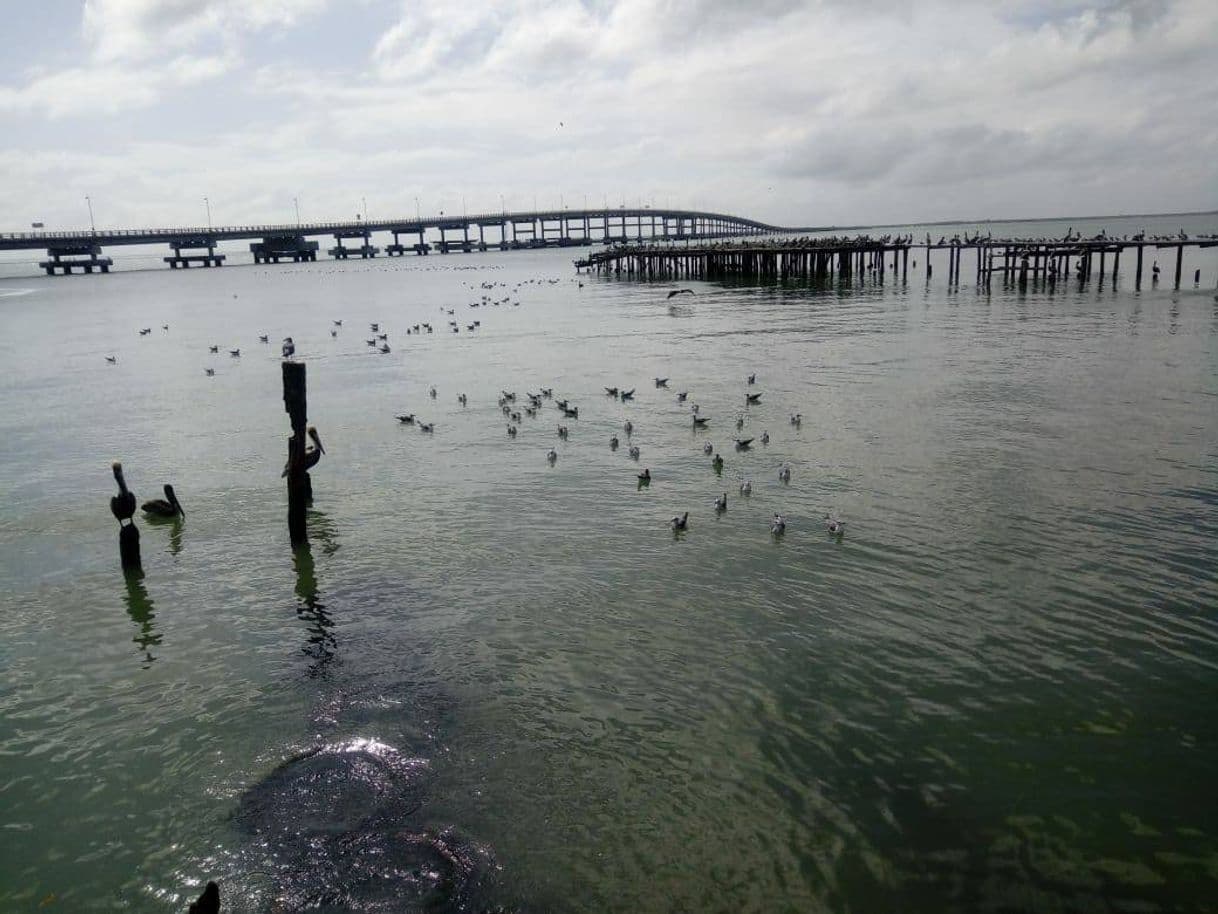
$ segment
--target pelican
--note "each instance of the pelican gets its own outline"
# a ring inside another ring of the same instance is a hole
[[[205,368],[205,375],[210,377],[215,375],[215,368]]]
[[[321,456],[325,453],[318,433],[315,427],[311,425],[306,428],[306,433],[313,443],[314,447],[306,448],[304,456],[304,470],[309,470],[319,462]],[[285,465],[281,474],[281,478],[286,477],[290,470],[290,459]]]
[[[395,416],[401,424],[414,424],[415,420],[415,414],[404,414]]]
[[[380,333],[376,334],[376,338],[381,341],[387,341],[388,333]]]
[[[768,430],[764,431],[761,437],[761,441],[763,445],[768,445],[770,439]]]
[[[669,522],[675,533],[676,532],[687,530],[688,514],[688,510],[681,515],[673,517]]]
[[[116,364],[116,357],[112,356],[106,356],[105,359],[108,363],[112,364]]]
[[[785,531],[786,522],[784,516],[778,513],[774,513],[770,526],[771,533],[776,536],[782,535]]]
[[[721,472],[724,464],[723,457],[717,454],[713,457],[712,466],[716,473]]]
[[[747,376],[747,384],[752,385],[755,383],[756,375],[755,373],[752,373]]]
[[[646,468],[642,473],[637,475],[639,482],[645,484],[649,484],[651,480],[651,476],[649,468]]]
[[[115,461],[112,464],[112,470],[119,489],[119,494],[111,498],[110,505],[112,512],[121,526],[124,520],[131,521],[136,508],[136,497],[128,490],[123,473],[121,462]]]
[[[761,393],[756,393],[754,394],[750,393],[746,395],[746,405],[759,403],[761,397]]]
[[[640,456],[640,450],[638,446],[631,445],[628,451],[629,456],[633,459],[638,460]]]
[[[282,342],[282,357],[285,359],[289,359],[295,354],[295,344],[291,337],[286,337]],[[265,343],[265,336],[263,339]]]
[[[791,476],[791,469],[789,465],[784,463],[780,468],[778,476],[780,481],[785,483],[789,483]]]
[[[751,445],[753,438],[743,439],[738,438],[734,440],[737,450],[747,450]]]
[[[617,436],[611,436],[609,443],[611,450],[616,450],[619,446],[619,440]]]
[[[160,518],[185,517],[185,513],[177,499],[172,485],[166,483],[163,488],[166,498],[147,501],[141,505],[141,510],[147,515]]]
[[[546,457],[547,461],[553,464],[557,459],[558,455],[555,449],[552,448],[547,451]]]
[[[725,491],[722,495],[715,500],[714,505],[716,512],[721,513],[727,511],[727,495]]]
[[[212,353],[218,353],[218,349],[219,349],[218,345],[211,345],[208,350]]]
[[[671,298],[681,294],[694,294],[694,290],[687,288],[678,289],[670,291],[666,297],[666,299],[671,299]]]
[[[517,433],[517,429],[516,426],[509,424],[507,427],[507,433],[509,437],[516,437]]]
[[[569,407],[571,408],[564,407],[563,410],[564,416],[570,418],[579,418],[579,411],[578,407]]]
[[[714,450],[714,445],[708,441],[704,444],[703,449],[704,453],[708,455],[712,454]]]
[[[746,478],[741,481],[739,488],[740,494],[747,497],[751,495],[752,487],[752,482]]]
[[[235,357],[240,357],[240,349],[232,349],[234,350],[229,350],[230,356]]]
[[[139,331],[139,334],[142,336],[147,335],[151,333],[151,328],[144,328]]]
[[[834,536],[841,536],[844,532],[844,523],[828,514],[825,515],[827,531]]]
[[[688,395],[688,391],[683,391],[677,393],[677,402],[681,403],[685,402]]]
[[[654,379],[656,388],[668,387],[667,386],[669,378],[660,378],[658,377]]]
[[[691,404],[691,413],[697,414],[700,410],[699,404]]]

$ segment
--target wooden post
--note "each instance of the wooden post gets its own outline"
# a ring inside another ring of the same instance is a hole
[[[1178,290],[1180,286],[1182,269],[1182,262],[1184,245],[1177,245],[1177,252],[1174,282],[1174,288]]]
[[[1136,247],[1137,255],[1135,284],[1136,288],[1140,288],[1143,270],[1143,246],[1140,242]]]
[[[119,494],[111,498],[110,504],[112,512],[120,525],[120,561],[123,572],[142,575],[142,567],[138,531],[132,519],[136,509],[136,496],[127,489],[121,462],[115,461],[112,465],[112,471],[119,489]]]
[[[287,480],[288,496],[288,523],[291,542],[294,547],[307,543],[307,531],[306,510],[309,500],[309,482],[305,464],[305,449],[307,418],[306,368],[304,363],[285,360],[282,364],[283,390],[285,409],[289,415],[292,432],[288,445]]]

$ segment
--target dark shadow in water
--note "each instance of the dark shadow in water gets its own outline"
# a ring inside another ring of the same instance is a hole
[[[309,667],[309,675],[315,677],[324,676],[336,654],[336,642],[333,632],[334,623],[320,597],[313,556],[310,545],[306,543],[293,552],[293,563],[296,575],[297,616],[305,622],[308,639],[302,651],[314,661]]]
[[[488,850],[456,835],[451,829],[433,829],[418,821],[426,764],[377,741],[359,739],[315,747],[284,762],[242,795],[233,817],[238,826],[254,839],[248,864],[270,874],[274,897],[268,900],[272,910],[329,910],[349,912],[442,912],[503,910],[488,903],[493,896],[494,860]]]
[[[162,636],[155,630],[154,621],[155,617],[154,605],[144,585],[142,572],[133,571],[125,574],[126,593],[125,598],[128,614],[139,628],[133,640],[144,654],[144,666],[148,666],[156,660],[150,649],[161,644]]]

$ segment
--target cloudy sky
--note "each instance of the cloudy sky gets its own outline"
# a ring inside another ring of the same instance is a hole
[[[511,0],[450,3],[388,0],[0,0],[5,28],[0,33],[0,229],[87,227],[89,194],[99,227],[203,223],[206,195],[217,223],[292,221],[297,197],[303,219],[351,218],[366,205],[372,218],[425,212],[593,205],[671,205],[736,213],[780,224],[814,225],[1216,209],[1218,201],[1218,0],[971,0]]]

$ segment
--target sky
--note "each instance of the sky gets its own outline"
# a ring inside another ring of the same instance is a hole
[[[629,204],[726,212],[781,225],[818,226],[1214,210],[1218,200],[1218,0],[971,0],[467,0],[461,3],[372,0],[0,0],[0,230],[88,228],[88,196],[98,228],[205,225],[260,223],[330,219],[371,218]]]

